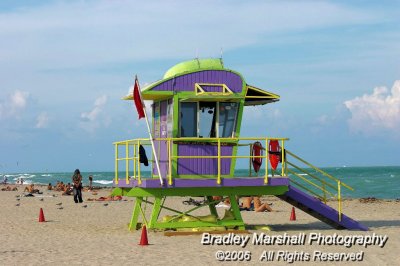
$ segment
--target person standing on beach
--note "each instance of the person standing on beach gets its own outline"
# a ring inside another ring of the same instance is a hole
[[[79,169],[76,169],[73,176],[72,175],[73,187],[73,191],[74,199],[75,203],[81,203],[83,202],[82,197],[82,177],[80,173]]]
[[[92,188],[93,176],[91,175],[89,175],[89,190],[92,190]]]

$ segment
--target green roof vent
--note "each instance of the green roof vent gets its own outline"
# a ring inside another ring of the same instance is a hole
[[[203,70],[222,70],[224,69],[222,59],[217,58],[219,59],[195,59],[188,61],[182,62],[170,68],[164,75],[163,79],[167,79],[187,72],[193,72]]]

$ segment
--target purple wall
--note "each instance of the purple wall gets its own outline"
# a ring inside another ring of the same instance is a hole
[[[178,175],[218,175],[218,164],[217,159],[209,159],[202,158],[198,159],[178,159]],[[178,144],[178,156],[217,156],[217,146],[212,145]],[[231,160],[230,158],[228,159],[221,159],[221,174],[225,175],[230,174]],[[221,146],[221,155],[226,156],[232,155],[233,147],[231,146]]]
[[[236,93],[240,93],[242,90],[242,80],[239,75],[229,71],[221,70],[207,70],[188,74],[176,77],[160,84],[156,86],[151,90],[156,91],[194,91],[194,83],[207,83],[226,84],[230,90]],[[220,91],[220,88],[217,90],[210,87],[211,91]]]
[[[167,145],[167,141],[154,141],[156,151],[158,156],[160,169],[162,177],[165,178],[168,172],[168,160]],[[160,114],[159,118],[160,122],[160,127],[158,133],[159,134],[154,134],[153,138],[167,138],[167,101],[161,101],[160,103],[159,101],[160,107]],[[153,174],[157,175],[158,173],[157,168],[155,162],[153,165]],[[154,131],[154,126],[155,122],[153,125],[153,133]]]

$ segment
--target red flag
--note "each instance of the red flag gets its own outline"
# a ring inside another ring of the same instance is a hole
[[[145,117],[144,108],[141,96],[139,84],[137,77],[135,77],[135,83],[133,93],[133,97],[136,108],[138,113],[139,119]]]

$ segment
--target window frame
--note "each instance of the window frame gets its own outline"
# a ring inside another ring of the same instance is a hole
[[[211,138],[213,139],[216,138],[220,138],[219,126],[220,124],[220,103],[236,103],[237,106],[233,126],[232,132],[230,136],[224,138],[234,138],[236,135],[236,129],[240,106],[240,102],[224,101],[216,101],[216,114],[215,129],[216,137]],[[184,102],[180,101],[179,104],[179,114],[181,110],[181,104],[184,103],[195,103],[196,105],[196,136],[192,136],[192,138],[201,138],[199,137],[200,131],[200,102],[206,102],[204,101],[186,101]],[[182,137],[181,131],[182,129],[182,120],[180,116],[179,117],[179,137]]]

